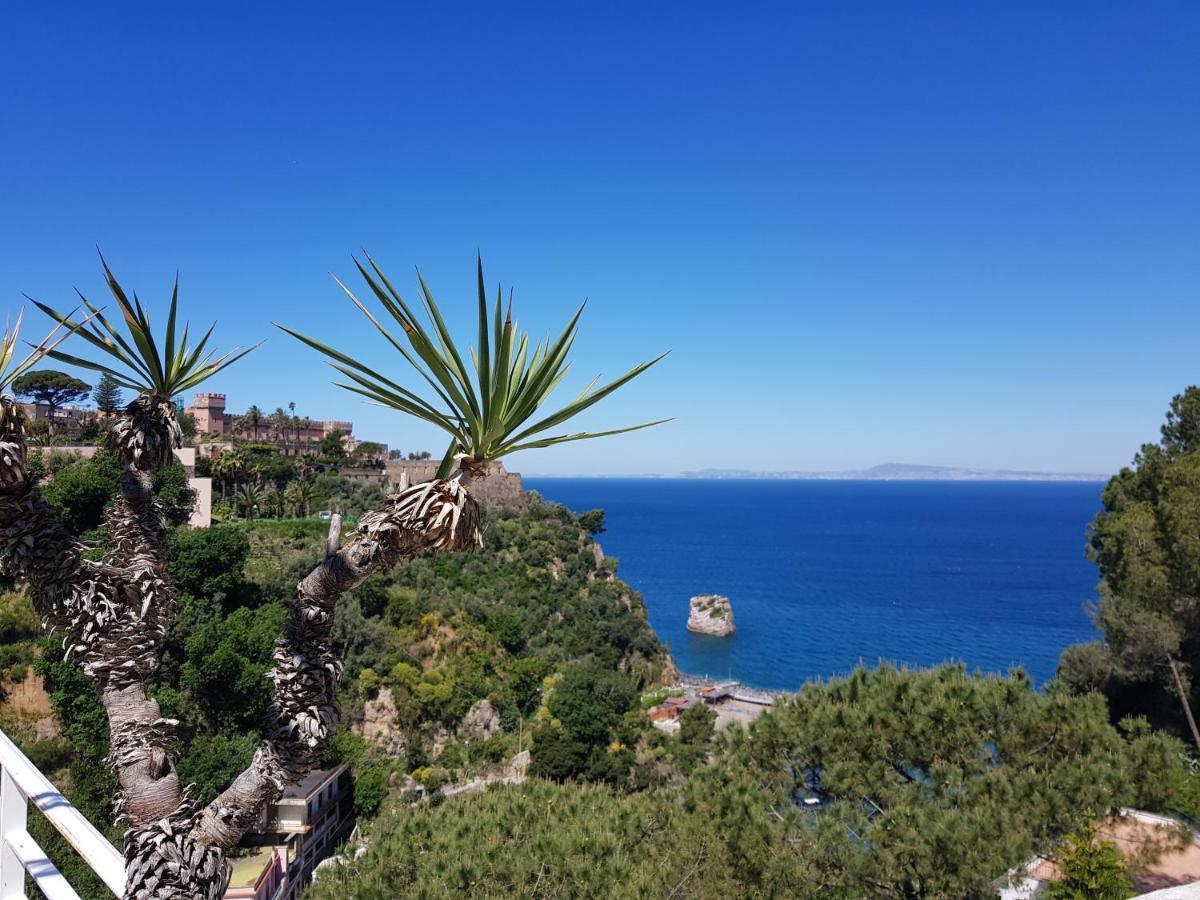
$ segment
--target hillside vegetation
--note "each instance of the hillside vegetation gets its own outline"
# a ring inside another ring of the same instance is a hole
[[[1161,445],[1150,445],[1107,487],[1089,546],[1104,579],[1097,616],[1105,640],[1066,651],[1057,680],[1040,692],[1019,669],[1004,676],[971,673],[958,665],[911,671],[885,666],[806,686],[748,726],[716,734],[711,710],[702,705],[681,714],[679,733],[669,736],[650,725],[642,711],[663,697],[674,667],[647,622],[644,607],[589,536],[603,524],[599,510],[578,516],[534,496],[525,512],[489,511],[478,552],[417,557],[370,578],[338,604],[337,637],[346,659],[341,695],[346,717],[326,761],[347,760],[355,773],[357,809],[369,843],[364,856],[324,868],[306,898],[667,898],[796,897],[805,900],[980,900],[994,897],[1003,874],[1036,854],[1052,854],[1071,867],[1064,891],[1099,859],[1117,897],[1131,875],[1111,847],[1094,841],[1097,821],[1119,806],[1200,818],[1200,784],[1194,755],[1182,741],[1194,697],[1197,457],[1200,452],[1200,391],[1175,398]],[[177,526],[170,537],[171,573],[180,591],[180,614],[152,689],[165,714],[182,720],[185,739],[177,770],[200,802],[208,801],[251,756],[271,693],[264,673],[294,586],[323,549],[326,526],[318,521],[241,519],[202,531]],[[113,792],[103,710],[81,673],[52,638],[35,641],[36,622],[20,591],[0,595],[4,675],[15,681],[33,660],[64,730],[41,737],[24,721],[5,721],[39,766],[53,773],[84,813],[103,824]],[[69,516],[103,543],[96,498],[115,472],[103,455],[61,467],[51,485]],[[527,781],[452,797],[445,789],[473,778],[511,774],[521,750],[531,750]],[[90,899],[106,896],[55,836],[38,824],[42,841]],[[177,507],[180,486],[167,474],[163,494]]]
[[[579,783],[551,784],[541,779],[439,803],[397,804],[374,823],[364,857],[323,871],[306,898],[490,898],[795,897],[816,900],[857,900],[869,896],[938,900],[995,897],[997,880],[1007,869],[1046,849],[1089,812],[1126,804],[1161,809],[1188,778],[1178,741],[1137,727],[1124,735],[1110,724],[1101,697],[1077,699],[1061,692],[1037,693],[1024,675],[982,677],[950,665],[930,670],[858,669],[849,678],[813,684],[754,723],[746,733],[736,728],[717,742],[714,757],[681,784],[632,792]]]
[[[581,674],[582,682],[609,681],[622,705],[602,711],[589,738],[601,746],[643,689],[657,685],[671,664],[649,625],[639,596],[615,577],[615,560],[605,560],[570,511],[533,499],[525,513],[496,511],[485,514],[484,547],[475,553],[414,559],[367,581],[339,604],[337,626],[347,661],[341,691],[346,721],[329,760],[349,759],[356,769],[360,813],[373,814],[385,795],[390,777],[415,772],[434,785],[515,754],[522,739],[527,747],[546,687]],[[169,540],[171,574],[180,590],[180,611],[152,689],[165,715],[180,719],[185,737],[177,769],[199,803],[208,802],[250,760],[271,695],[267,678],[272,648],[296,584],[323,552],[327,524],[317,520],[241,520],[201,530],[176,526]],[[5,722],[34,760],[66,787],[71,800],[102,828],[109,821],[113,783],[102,762],[108,749],[104,712],[89,684],[53,638],[37,638],[37,621],[22,593],[5,594],[0,605],[4,675],[15,682],[34,659],[63,730],[61,737],[39,738],[28,723]],[[103,543],[102,498],[120,471],[105,454],[61,464],[47,490],[81,529]],[[365,703],[385,690],[394,694],[405,753],[382,754],[349,730]],[[483,699],[498,712],[502,731],[468,748],[454,738],[464,714]],[[103,887],[74,860],[66,845],[48,832],[40,836],[89,897],[106,897]],[[167,480],[164,493],[172,510],[179,487]]]

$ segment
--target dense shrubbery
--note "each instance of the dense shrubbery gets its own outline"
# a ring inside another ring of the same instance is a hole
[[[34,642],[40,634],[40,624],[31,605],[22,593],[12,590],[0,592],[0,701],[5,697],[4,683],[23,680],[29,665],[34,661]]]
[[[402,812],[379,821],[366,857],[351,866],[326,869],[306,895],[314,900],[353,897],[357,900],[391,900],[396,897],[453,898],[542,897],[546,898],[633,897],[668,897],[696,859],[704,857],[705,844],[690,845],[689,827],[698,832],[696,817],[687,815],[680,804],[658,794],[620,795],[604,787],[580,785],[557,786],[536,781],[521,787],[501,787],[476,796]]]
[[[1133,880],[1130,876],[1129,867],[1118,846],[1112,841],[1098,839],[1096,826],[1089,823],[1067,838],[1064,849],[1057,859],[1063,878],[1048,885],[1045,894],[1045,900],[1125,900],[1132,897]]]
[[[323,874],[309,897],[556,897],[794,897],[815,900],[858,900],[867,895],[948,900],[995,896],[994,880],[1039,850],[1049,849],[1091,809],[1127,804],[1154,805],[1161,780],[1183,775],[1179,742],[1138,728],[1125,739],[1109,723],[1102,699],[1036,693],[1027,677],[980,677],[951,666],[923,671],[859,670],[846,679],[810,684],[796,697],[758,720],[746,733],[737,728],[718,742],[713,763],[697,768],[682,787],[632,793],[535,779],[525,785],[397,812],[376,821],[366,857]],[[706,743],[712,715],[701,709],[689,716],[681,743]],[[566,729],[552,731],[552,762],[570,767],[577,745]]]
[[[595,558],[573,515],[559,507],[535,501],[527,513],[489,512],[484,525],[485,549],[473,554],[413,559],[368,580],[339,605],[337,627],[346,663],[343,692],[349,714],[381,689],[391,691],[397,710],[397,725],[407,732],[408,771],[432,762],[427,745],[436,726],[456,727],[474,703],[488,698],[499,711],[506,730],[527,730],[542,704],[545,679],[557,668],[565,672],[555,690],[563,693],[553,710],[590,746],[604,746],[641,687],[657,679],[666,657],[629,588],[596,569]],[[184,596],[179,627],[157,692],[167,713],[183,717],[199,733],[244,734],[255,728],[270,697],[264,675],[284,604],[321,549],[326,526],[317,521],[239,521],[203,531],[181,531],[173,537],[172,569]],[[454,773],[467,764],[451,751],[441,766]],[[592,687],[603,693],[602,710],[586,707]],[[374,765],[371,753],[354,754],[364,771]]]
[[[104,508],[120,487],[121,465],[115,456],[100,449],[91,459],[72,457],[60,464],[43,491],[46,500],[57,509],[67,528],[76,534],[87,534],[101,526]],[[156,472],[156,497],[162,502],[169,525],[177,526],[187,522],[194,502],[194,493],[188,488],[186,471],[179,461]],[[53,461],[54,451],[47,451]]]

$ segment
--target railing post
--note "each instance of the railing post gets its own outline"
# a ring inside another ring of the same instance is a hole
[[[126,880],[123,856],[58,790],[0,729],[0,900],[25,900],[24,887],[26,874],[32,878],[44,896],[53,900],[78,900],[78,895],[67,883],[57,868],[26,830],[27,809],[31,804],[58,831],[118,898],[123,896]]]
[[[8,835],[24,832],[27,824],[27,799],[12,777],[8,769],[0,769],[0,900],[25,900],[24,888],[25,872],[24,866],[9,843]]]

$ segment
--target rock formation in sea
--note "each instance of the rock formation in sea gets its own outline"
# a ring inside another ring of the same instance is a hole
[[[710,594],[703,594],[691,598],[687,627],[688,631],[716,636],[726,636],[734,633],[735,627],[731,604],[728,597]]]

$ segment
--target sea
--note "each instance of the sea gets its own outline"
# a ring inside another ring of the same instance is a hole
[[[651,624],[685,673],[739,681],[763,689],[794,690],[810,679],[844,674],[860,663],[874,665],[882,661],[919,666],[958,660],[972,670],[1002,673],[1021,666],[1040,686],[1052,677],[1063,647],[1096,637],[1085,607],[1096,597],[1097,571],[1085,556],[1086,527],[1099,508],[1100,483],[1080,482],[848,481],[663,478],[528,478],[525,486],[577,512],[604,508],[607,531],[597,536],[606,554],[619,558],[618,575],[643,595]],[[686,631],[689,598],[705,592],[730,597],[737,631],[727,638],[698,635]]]

